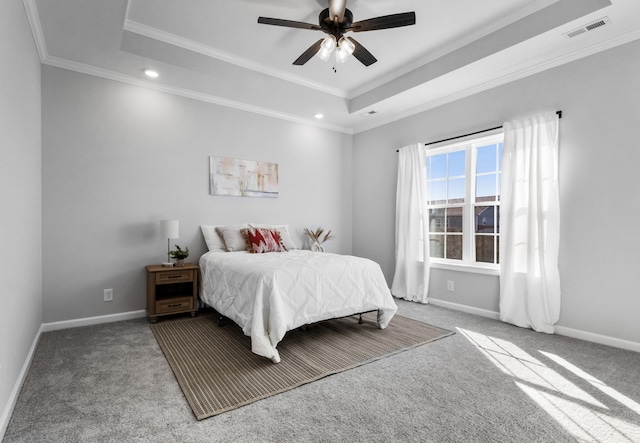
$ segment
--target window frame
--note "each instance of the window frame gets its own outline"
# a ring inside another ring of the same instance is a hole
[[[477,160],[478,147],[494,144],[504,143],[504,133],[501,129],[486,135],[466,138],[461,141],[441,143],[428,148],[426,152],[426,157],[465,150],[465,200],[463,205],[446,203],[433,205],[427,200],[427,210],[442,208],[463,207],[462,250],[462,260],[430,257],[430,264],[432,268],[436,268],[470,272],[493,275],[499,275],[500,263],[476,262],[475,233],[475,211],[477,206],[493,206],[500,207],[500,198],[492,201],[480,201],[476,202]],[[497,186],[502,184],[502,170],[497,168],[501,161],[498,154],[495,174],[497,178]],[[499,230],[490,235],[494,238],[494,257],[498,257],[498,241],[500,234]],[[428,231],[429,238],[436,232]],[[425,176],[427,173],[427,168],[425,163]],[[498,222],[494,216],[494,224]],[[446,230],[442,234],[446,234]]]

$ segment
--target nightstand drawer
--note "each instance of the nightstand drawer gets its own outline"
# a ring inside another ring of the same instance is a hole
[[[156,302],[156,314],[166,314],[174,312],[180,312],[188,310],[193,309],[193,297],[181,297],[179,298],[175,298],[164,300],[160,300]]]
[[[189,282],[193,281],[193,271],[189,270],[177,270],[173,271],[161,272],[156,273],[156,284],[163,284],[185,282]]]

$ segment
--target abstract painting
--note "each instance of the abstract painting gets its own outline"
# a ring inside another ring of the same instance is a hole
[[[210,156],[210,195],[278,198],[278,164],[260,161],[255,161],[221,157]]]

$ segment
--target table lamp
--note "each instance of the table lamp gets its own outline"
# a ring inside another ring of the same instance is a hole
[[[162,238],[167,238],[167,261],[162,263],[162,267],[172,267],[173,265],[170,260],[170,239],[174,238],[179,238],[179,220],[160,220],[160,233]]]

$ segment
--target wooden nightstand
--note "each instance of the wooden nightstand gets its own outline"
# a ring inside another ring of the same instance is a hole
[[[199,266],[191,264],[186,264],[181,267],[163,267],[159,265],[146,266],[147,276],[147,313],[153,323],[157,322],[157,317],[166,315],[190,312],[193,318],[198,310],[198,290]]]

